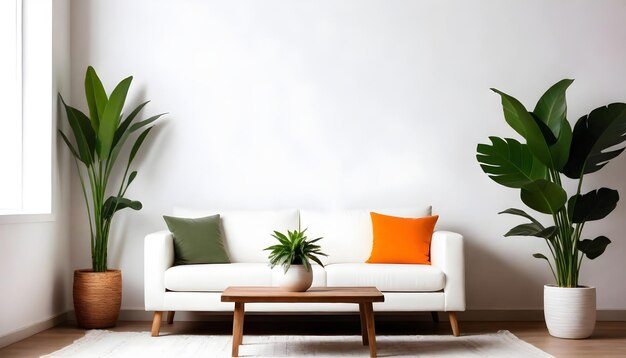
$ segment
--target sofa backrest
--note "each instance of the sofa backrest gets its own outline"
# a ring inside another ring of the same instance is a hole
[[[286,233],[286,230],[307,229],[306,233],[309,238],[324,237],[318,243],[323,251],[329,257],[322,257],[322,262],[326,264],[335,263],[363,263],[369,258],[372,249],[373,235],[370,213],[372,211],[383,214],[404,217],[423,217],[431,215],[431,205],[412,208],[382,209],[364,210],[274,210],[240,211],[202,210],[175,208],[173,215],[180,217],[194,218],[220,214],[225,245],[229,257],[232,263],[261,263],[268,262],[268,251],[263,251],[267,247],[276,244],[276,240],[271,235],[274,230]]]
[[[370,213],[372,211],[383,214],[404,217],[423,217],[431,215],[431,205],[409,209],[405,208],[401,209],[345,210],[322,211],[312,210],[300,210],[300,224],[302,229],[307,228],[307,236],[311,238],[324,237],[318,243],[321,247],[321,251],[329,256],[321,258],[324,264],[341,263],[361,263],[366,261],[369,257],[372,249],[373,235]]]

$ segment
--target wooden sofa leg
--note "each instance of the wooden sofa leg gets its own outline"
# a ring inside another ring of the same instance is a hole
[[[167,324],[173,324],[174,317],[175,313],[175,311],[168,311],[167,320]]]
[[[434,323],[439,323],[439,319],[438,312],[434,311],[431,311],[431,316]]]
[[[456,312],[448,312],[450,324],[452,329],[453,335],[457,337],[460,335],[459,330],[458,323],[456,315]]]
[[[153,320],[151,332],[152,337],[157,337],[159,334],[163,312],[161,311],[155,311],[153,316]]]

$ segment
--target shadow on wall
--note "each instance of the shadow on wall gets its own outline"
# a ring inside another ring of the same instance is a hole
[[[153,165],[144,165],[144,162],[157,161],[160,156],[160,152],[168,149],[157,144],[166,136],[168,131],[165,127],[169,124],[166,117],[163,121],[158,123],[151,132],[144,145],[144,150],[139,152],[133,162],[132,170],[137,170],[137,177],[129,189],[127,197],[142,202],[143,208],[139,213],[131,210],[124,210],[117,213],[112,226],[109,251],[109,262],[112,267],[121,267],[121,259],[124,252],[133,249],[128,246],[133,244],[130,238],[125,236],[130,232],[130,226],[134,225],[141,228],[145,223],[138,224],[137,221],[145,221],[145,215],[139,214],[147,207],[152,207],[148,205],[151,199],[148,197],[134,197],[133,189],[133,185],[139,186],[145,186],[144,182],[153,180],[156,176],[155,172],[150,172],[150,168],[157,167]]]
[[[465,255],[466,289],[466,298],[467,310],[531,309],[541,309],[543,305],[543,285],[553,282],[544,275],[537,275],[530,265],[538,265],[545,264],[532,257],[530,253],[524,252],[519,252],[521,264],[506,259],[496,252],[489,250],[489,246],[479,244],[477,238],[481,234],[467,228],[450,227],[449,230],[461,233],[464,237]],[[507,245],[506,240],[513,240],[501,236],[488,239],[494,241],[494,246]],[[519,297],[525,297],[524,307],[519,305]],[[515,250],[515,246],[511,244],[511,250]],[[509,304],[509,302],[517,302],[517,304]],[[519,240],[528,240],[528,238],[522,238]],[[549,270],[546,265],[545,270]],[[517,282],[524,284],[515,284]]]
[[[65,275],[57,274],[53,280],[53,286],[52,307],[54,307],[54,312],[64,313],[72,307],[73,300],[71,299],[72,285],[72,278],[68,279]]]

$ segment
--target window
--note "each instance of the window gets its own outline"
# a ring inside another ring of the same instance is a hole
[[[52,81],[52,69],[54,64],[52,60],[52,0],[0,0],[0,182],[0,223],[55,220],[52,214],[53,158],[53,140],[56,136],[56,123],[55,106],[57,88]]]
[[[2,0],[0,4],[0,47],[2,51],[0,57],[0,102],[2,106],[2,111],[0,119],[0,210],[21,210],[22,206],[22,75],[21,0]]]

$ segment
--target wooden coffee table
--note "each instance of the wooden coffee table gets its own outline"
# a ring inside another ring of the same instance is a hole
[[[305,292],[288,292],[276,287],[228,287],[221,295],[221,302],[235,302],[234,312],[232,356],[238,358],[239,345],[242,345],[245,303],[352,303],[359,304],[360,311],[361,331],[363,345],[369,345],[371,357],[376,357],[376,346],[375,327],[373,311],[373,302],[384,302],[384,296],[376,287],[346,287],[312,288]]]

